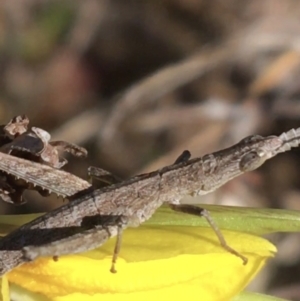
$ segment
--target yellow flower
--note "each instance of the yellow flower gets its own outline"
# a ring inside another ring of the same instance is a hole
[[[61,256],[57,263],[50,258],[42,258],[30,263],[25,264],[6,274],[10,283],[14,283],[32,292],[40,293],[56,301],[71,301],[99,300],[103,301],[178,300],[195,300],[216,301],[229,300],[243,290],[263,266],[268,258],[272,257],[277,250],[272,244],[262,238],[248,234],[229,231],[222,231],[228,244],[248,258],[248,265],[243,265],[242,260],[223,249],[211,229],[191,226],[141,226],[141,227],[124,231],[121,251],[116,266],[117,274],[110,273],[111,257],[114,247],[115,240],[111,239],[103,246],[93,251],[77,255]]]

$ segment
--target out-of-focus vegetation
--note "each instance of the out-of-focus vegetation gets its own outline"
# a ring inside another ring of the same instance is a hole
[[[293,127],[300,127],[300,3],[292,0],[239,1],[235,0],[161,0],[143,1],[73,0],[67,1],[7,0],[0,3],[0,120],[3,125],[14,115],[27,114],[32,124],[50,131],[55,139],[67,140],[87,147],[90,156],[86,161],[71,160],[67,169],[85,178],[88,165],[100,166],[125,177],[171,164],[184,149],[190,150],[193,156],[199,156],[230,145],[251,134],[278,134]],[[223,204],[300,209],[300,150],[294,150],[270,161],[258,170],[237,179],[200,201]],[[257,282],[257,290],[300,301],[299,270],[300,249],[297,235],[276,237],[280,252],[277,260]],[[43,199],[31,194],[28,204],[21,207],[1,203],[1,213],[44,211],[62,205],[62,200],[54,198]]]

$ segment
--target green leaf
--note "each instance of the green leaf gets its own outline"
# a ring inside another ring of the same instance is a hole
[[[277,232],[300,232],[300,211],[276,209],[258,208],[235,207],[210,205],[201,205],[201,207],[207,209],[210,213],[215,222],[219,228],[229,230],[249,233],[259,235],[267,234]],[[181,225],[190,226],[209,227],[205,219],[181,213],[175,212],[168,208],[161,208],[146,224],[163,225]]]
[[[42,215],[41,213],[37,214],[33,214],[15,215],[0,215],[0,235],[4,235],[14,230],[24,224]]]
[[[242,293],[232,299],[231,301],[289,301],[287,300],[286,300],[274,297],[271,296],[254,293],[248,292],[242,292]]]
[[[258,208],[235,207],[210,205],[203,205],[200,206],[208,210],[219,228],[233,231],[244,232],[259,235],[267,234],[277,232],[300,232],[300,211],[276,209]],[[165,225],[209,227],[205,219],[196,216],[175,212],[168,208],[160,208],[150,220],[144,223],[148,225]],[[0,233],[5,234],[41,215],[42,214],[28,214],[24,215],[0,215]]]

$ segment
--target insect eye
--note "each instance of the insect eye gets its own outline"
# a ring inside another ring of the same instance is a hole
[[[266,159],[263,155],[264,154],[254,151],[253,151],[244,155],[241,159],[239,163],[239,166],[240,170],[244,172],[251,171],[257,168],[264,163]]]
[[[255,142],[259,141],[264,137],[257,135],[251,135],[249,136],[248,136],[240,141],[240,142],[245,143]]]

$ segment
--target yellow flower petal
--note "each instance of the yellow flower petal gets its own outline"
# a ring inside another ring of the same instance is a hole
[[[4,274],[4,276],[0,278],[0,285],[1,291],[0,300],[3,301],[9,301],[10,299],[9,293],[9,289],[8,280],[6,276]]]
[[[75,300],[99,300],[103,301],[112,300],[164,300],[173,298],[180,299],[199,300],[199,296],[204,301],[228,300],[243,289],[262,267],[267,259],[272,256],[276,250],[274,246],[264,239],[254,236],[236,232],[222,231],[229,245],[245,255],[250,260],[246,266],[242,264],[242,260],[224,250],[213,232],[208,228],[167,226],[161,227],[151,226],[125,230],[121,252],[116,265],[118,271],[115,275],[109,272],[114,244],[113,239],[99,249],[79,255],[74,255],[61,257],[57,263],[46,257],[21,266],[8,274],[9,280],[31,291],[42,293],[53,298],[58,301]]]

